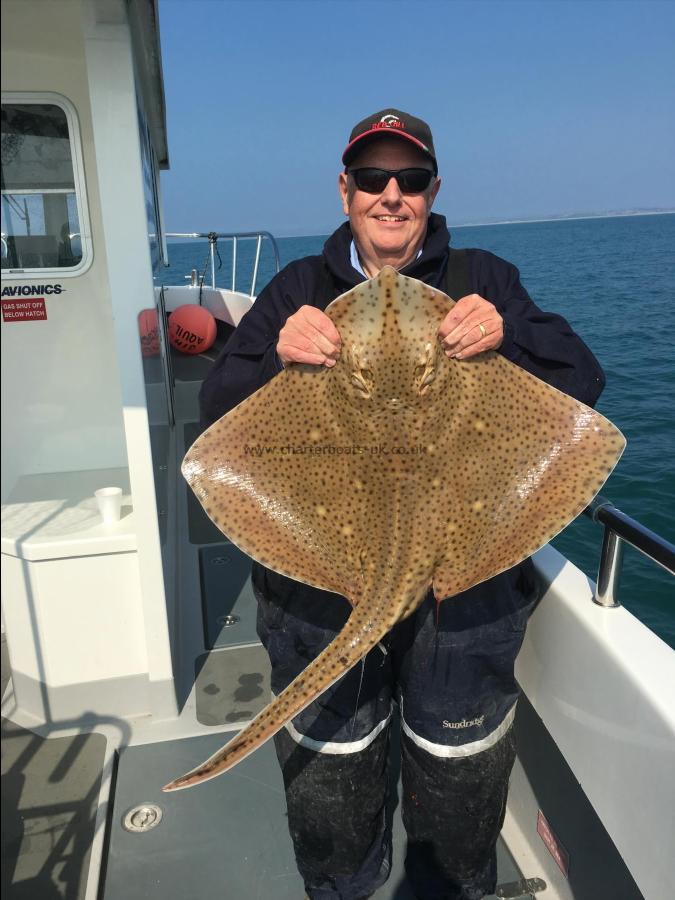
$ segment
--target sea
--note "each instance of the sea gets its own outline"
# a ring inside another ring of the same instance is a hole
[[[600,217],[451,227],[452,247],[482,247],[518,265],[523,283],[539,308],[563,315],[594,353],[606,373],[607,385],[596,406],[627,438],[627,450],[600,493],[618,508],[657,533],[675,542],[675,214]],[[627,545],[619,591],[619,601],[671,646],[675,648],[675,578]],[[592,578],[596,578],[602,540],[602,526],[581,515],[553,540],[553,545]],[[168,244],[170,266],[162,270],[160,280],[165,284],[181,284],[194,268],[210,282],[207,241],[198,240]],[[262,242],[257,284],[251,284],[256,242],[239,240],[235,288],[257,295],[276,272],[276,264],[270,241]],[[320,253],[327,235],[277,238],[281,266],[307,255]],[[220,287],[232,288],[232,242],[218,242],[216,282]]]

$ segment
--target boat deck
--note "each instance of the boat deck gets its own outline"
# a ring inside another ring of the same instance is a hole
[[[162,796],[163,819],[159,827],[146,834],[130,834],[120,826],[126,810],[148,798],[147,783],[165,782],[217,750],[223,741],[217,735],[127,749],[120,759],[104,898],[108,900],[141,900],[150,896],[182,900],[223,896],[237,900],[254,900],[273,897],[277,900],[299,900],[303,895],[303,884],[295,866],[292,847],[288,832],[281,774],[271,741],[228,774],[196,789]],[[400,816],[400,783],[390,808],[393,842],[393,868],[388,882],[373,896],[379,900],[414,900],[404,874],[405,834]],[[499,883],[516,881],[521,877],[503,841],[499,844]]]
[[[192,790],[163,795],[159,787],[217,750],[226,738],[217,726],[249,717],[269,694],[264,651],[258,646],[213,651],[201,661],[196,680],[198,721],[214,726],[213,734],[130,746],[120,750],[115,777],[100,900],[195,900],[223,896],[231,900],[266,898],[295,900],[303,896],[303,885],[295,865],[287,824],[281,774],[271,741],[227,775]],[[100,733],[47,739],[4,719],[2,723],[3,754],[2,847],[3,889],[12,900],[83,900],[87,895],[89,848],[94,837],[98,789],[105,761],[106,738]],[[400,816],[398,770],[398,741],[392,728],[392,777],[398,784],[388,807],[393,839],[393,870],[387,883],[373,896],[378,900],[413,900],[403,869],[405,834]],[[122,827],[127,812],[141,804],[158,804],[163,814],[158,826],[146,832],[133,833]],[[498,846],[499,884],[509,884],[522,878],[502,839]],[[8,678],[3,640],[3,682]]]

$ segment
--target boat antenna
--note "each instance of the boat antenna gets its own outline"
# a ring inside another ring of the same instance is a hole
[[[222,260],[217,246],[218,236],[216,232],[212,231],[207,234],[209,245],[209,249],[202,273],[199,279],[199,297],[198,302],[201,307],[202,303],[202,291],[207,269],[214,253],[217,257],[218,261],[218,267],[219,271],[222,267]]]

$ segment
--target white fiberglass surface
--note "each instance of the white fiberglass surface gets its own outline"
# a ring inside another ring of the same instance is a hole
[[[592,582],[549,546],[535,555],[538,571],[549,586],[530,623],[516,669],[517,678],[578,779],[646,897],[664,897],[670,894],[670,863],[675,847],[664,854],[664,841],[673,841],[675,797],[672,778],[672,762],[675,751],[675,704],[671,687],[675,682],[675,652],[624,608],[603,608],[592,602]]]

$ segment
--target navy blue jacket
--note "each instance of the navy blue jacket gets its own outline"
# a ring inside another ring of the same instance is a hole
[[[252,308],[243,318],[213,366],[201,389],[200,402],[202,425],[207,427],[265,384],[282,369],[275,350],[279,334],[287,318],[306,304],[324,309],[331,300],[365,279],[352,266],[350,260],[351,230],[346,222],[326,242],[322,256],[313,256],[292,262],[279,273],[259,295]],[[562,317],[541,311],[532,301],[520,281],[518,268],[485,250],[468,250],[470,292],[478,294],[493,303],[504,320],[504,340],[498,352],[534,375],[588,405],[594,405],[605,384],[604,375],[595,357]],[[436,288],[444,289],[450,236],[443,216],[432,213],[422,254],[419,258],[401,270],[402,274],[416,278]],[[333,296],[326,296],[323,273],[326,265],[334,283]]]
[[[308,257],[291,263],[263,290],[222,351],[201,389],[200,404],[203,428],[210,425],[274,377],[282,368],[276,353],[276,342],[286,319],[306,303],[324,309],[332,299],[365,279],[350,264],[351,231],[347,222],[328,238],[322,256]],[[488,252],[475,249],[467,251],[470,290],[493,302],[504,320],[504,340],[498,352],[529,372],[588,405],[594,405],[604,386],[604,375],[595,357],[562,317],[539,310],[520,283],[518,268]],[[507,629],[522,633],[538,592],[533,563],[527,561],[453,598],[458,601],[470,597],[471,604],[442,604],[438,622],[439,629],[461,629],[490,620],[505,622]],[[289,604],[306,609],[307,621],[319,616],[324,627],[339,629],[350,611],[345,600],[341,606],[334,595],[300,583],[253,563],[253,585],[265,598],[286,608]],[[400,271],[442,290],[445,284],[449,237],[444,217],[432,213],[421,257]],[[504,697],[490,718],[497,724],[514,697]],[[326,265],[334,284],[332,296],[326,296]]]

